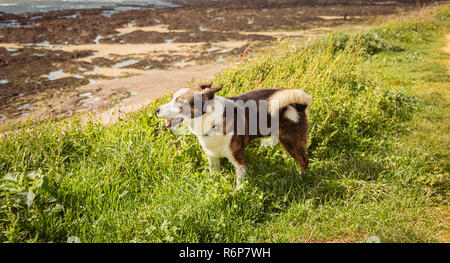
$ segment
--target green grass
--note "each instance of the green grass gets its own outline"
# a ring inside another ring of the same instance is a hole
[[[210,176],[205,158],[194,136],[175,136],[165,129],[153,113],[154,107],[168,100],[168,95],[142,110],[128,115],[126,119],[106,127],[94,122],[83,125],[77,120],[37,123],[30,122],[20,131],[0,138],[0,242],[64,242],[72,235],[84,242],[303,242],[340,241],[363,242],[370,236],[376,235],[384,242],[436,242],[448,240],[448,226],[442,222],[448,213],[449,163],[449,116],[448,101],[449,75],[444,63],[450,56],[442,50],[449,27],[450,8],[434,9],[427,17],[389,23],[359,34],[335,33],[308,44],[285,42],[270,52],[243,65],[218,74],[213,80],[224,87],[220,95],[234,95],[254,88],[283,87],[304,89],[314,97],[310,110],[310,166],[308,172],[301,174],[295,162],[280,146],[260,147],[256,141],[247,149],[248,180],[242,189],[235,190],[233,167],[224,160],[221,173]]]

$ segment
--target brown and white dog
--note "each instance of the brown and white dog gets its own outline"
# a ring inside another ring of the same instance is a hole
[[[176,92],[170,102],[157,108],[156,113],[158,117],[167,119],[166,124],[167,128],[174,128],[182,123],[187,126],[192,133],[196,135],[208,159],[211,172],[219,171],[220,167],[220,158],[226,158],[236,167],[236,183],[239,187],[244,180],[245,172],[244,149],[252,139],[265,136],[275,136],[289,154],[294,158],[303,171],[307,168],[308,160],[306,154],[308,134],[308,113],[307,108],[311,102],[311,96],[299,89],[259,89],[250,91],[235,97],[223,97],[214,94],[223,87],[212,87],[212,83],[190,88],[184,88]]]

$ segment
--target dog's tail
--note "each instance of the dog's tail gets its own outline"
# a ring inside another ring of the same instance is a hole
[[[268,102],[268,113],[272,115],[275,114],[285,108],[286,108],[283,115],[284,117],[293,121],[297,123],[299,119],[298,114],[301,111],[305,111],[308,116],[307,107],[312,103],[312,97],[304,91],[299,89],[281,89],[269,97]]]

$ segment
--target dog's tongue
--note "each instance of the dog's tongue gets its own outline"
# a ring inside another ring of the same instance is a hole
[[[175,118],[167,120],[166,121],[166,127],[169,128],[173,128],[177,126],[181,123],[183,119],[182,117],[177,117],[179,118]]]

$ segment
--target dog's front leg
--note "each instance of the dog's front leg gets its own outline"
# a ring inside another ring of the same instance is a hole
[[[236,186],[239,188],[245,180],[246,171],[245,166],[237,166],[236,169]]]
[[[209,167],[210,173],[215,173],[220,171],[220,158],[212,157],[213,156],[208,156]]]
[[[245,166],[243,159],[238,159],[233,156],[234,157],[228,158],[235,168],[236,172],[236,187],[238,187],[239,188],[245,180],[246,171]]]

